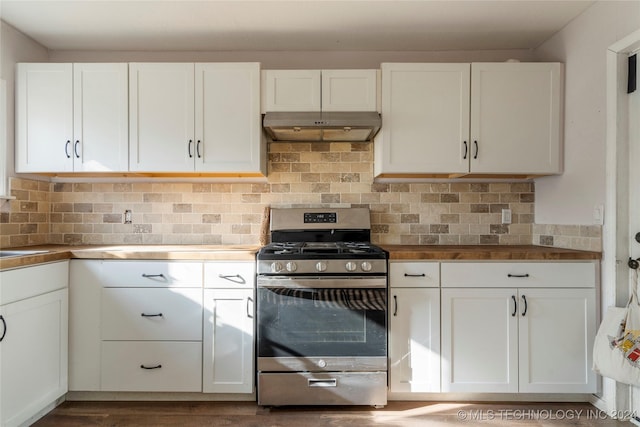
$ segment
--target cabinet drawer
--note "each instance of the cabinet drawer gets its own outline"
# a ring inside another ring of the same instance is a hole
[[[196,262],[147,261],[103,261],[100,267],[101,271],[98,277],[103,287],[202,287],[202,263]]]
[[[201,391],[201,360],[201,343],[197,342],[102,342],[101,387],[102,391],[166,391],[197,392]]]
[[[202,337],[202,289],[196,288],[165,289],[159,288],[147,289],[141,288],[103,288],[102,293],[102,340],[159,340],[200,341]]]
[[[593,262],[442,262],[441,267],[442,287],[486,287],[490,288],[513,287],[542,287],[584,288],[595,287],[597,276],[597,264]]]
[[[439,262],[390,262],[390,275],[389,279],[390,287],[438,287],[440,283]]]
[[[68,271],[69,261],[49,263],[4,271],[0,272],[0,305],[3,305],[56,290],[68,287],[69,273]]]
[[[210,288],[254,288],[255,278],[255,262],[208,262],[204,264],[204,286]]]

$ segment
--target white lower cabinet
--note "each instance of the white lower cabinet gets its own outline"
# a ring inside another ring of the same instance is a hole
[[[390,392],[440,392],[440,293],[439,289],[403,288],[391,288],[391,304],[389,350],[389,383]]]
[[[517,392],[518,361],[517,352],[517,317],[512,316],[514,309],[512,299],[513,291],[508,289],[442,289],[442,390],[446,392]]]
[[[493,279],[478,273],[480,264],[469,263],[447,264],[442,263],[442,392],[556,393],[592,393],[596,391],[596,377],[592,370],[592,349],[596,330],[595,263],[577,263],[563,265],[560,270],[575,268],[575,276],[565,278],[565,287],[546,288],[542,278],[563,264],[548,263],[546,270],[543,263],[531,263],[529,270],[526,263],[510,263],[493,264],[495,289],[483,287]],[[448,287],[449,271],[455,271],[455,281],[457,287]],[[523,287],[504,287],[508,280],[521,283]],[[518,269],[518,273],[508,273],[510,267]]]
[[[70,364],[70,391],[146,391],[169,392],[180,391],[201,392],[202,386],[202,263],[183,261],[139,261],[73,260],[71,265],[70,284],[71,291]]]
[[[440,392],[440,309],[439,264],[435,262],[391,262],[390,267],[389,345],[389,392]]]
[[[211,393],[253,393],[255,372],[254,367],[255,306],[254,302],[255,262],[207,262],[204,268],[204,279],[205,287],[204,294],[203,357],[203,391]]]
[[[53,403],[67,392],[68,283],[68,264],[66,261],[0,272],[0,315],[2,319],[0,334],[0,424],[5,427],[22,425]]]

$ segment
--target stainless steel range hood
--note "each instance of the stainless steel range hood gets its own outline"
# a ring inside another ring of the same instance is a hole
[[[274,141],[303,142],[316,142],[320,141],[333,142],[370,142],[380,129],[381,125],[381,116],[376,112],[267,112],[263,119],[263,127],[268,136]]]

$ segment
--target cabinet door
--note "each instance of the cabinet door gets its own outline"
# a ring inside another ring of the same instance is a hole
[[[6,322],[6,334],[0,345],[0,385],[2,392],[0,401],[1,425],[6,426],[15,426],[20,425],[67,392],[67,358],[68,294],[67,288],[23,300],[0,307],[0,313]]]
[[[440,294],[439,289],[402,288],[392,288],[390,292],[391,296],[389,346],[389,362],[390,392],[440,392]]]
[[[131,63],[129,67],[130,137],[130,171],[165,172],[192,172],[194,168],[195,145],[194,130],[194,63]]]
[[[518,319],[516,311],[516,291],[508,289],[471,289],[451,288],[442,290],[442,392],[495,392],[510,393],[518,391]]]
[[[442,173],[467,173],[469,166],[469,104],[470,64],[382,64],[382,115],[384,123],[381,133],[376,139],[375,154],[375,175]]]
[[[561,66],[557,63],[475,63],[472,65],[471,98],[471,135],[472,147],[471,172],[487,173],[540,174],[559,173],[561,169]]]
[[[287,112],[302,111],[320,111],[321,107],[321,74],[320,70],[266,70],[263,77],[264,91],[264,103],[263,110],[271,112],[283,111]]]
[[[196,114],[195,119],[196,132],[195,167],[197,171],[216,172],[260,172],[262,163],[262,134],[260,108],[260,71],[258,63],[218,63],[216,64],[196,64],[195,87]]]
[[[377,70],[321,70],[321,90],[322,96],[321,105],[322,111],[377,111]]]
[[[531,393],[592,393],[596,391],[596,376],[592,369],[592,350],[596,331],[595,308],[595,289],[520,289],[519,349],[520,366],[519,375],[519,391]]]
[[[254,349],[253,345],[254,329],[254,294],[252,289],[205,289],[204,294],[203,383],[203,391],[217,393],[252,393],[254,388]]]
[[[122,63],[106,64],[73,64],[74,98],[74,128],[73,155],[75,172],[120,172],[128,170],[128,83],[127,64]]]
[[[16,172],[22,173],[33,172],[71,172],[73,167],[72,153],[73,149],[73,127],[72,64],[48,64],[25,63],[17,64],[16,75]]]

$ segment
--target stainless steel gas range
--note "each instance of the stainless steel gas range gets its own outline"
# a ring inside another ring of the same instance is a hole
[[[384,406],[387,400],[387,252],[370,243],[370,214],[367,208],[315,209],[293,208],[271,210],[271,243],[263,247],[257,255],[257,338],[258,404],[266,406],[295,405],[363,405]]]

